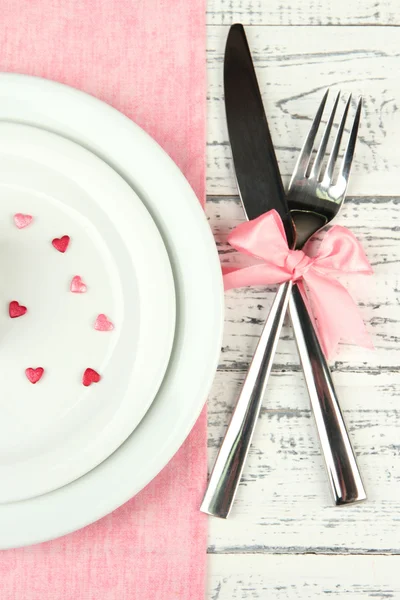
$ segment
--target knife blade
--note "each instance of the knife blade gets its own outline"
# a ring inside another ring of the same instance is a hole
[[[237,24],[231,27],[226,44],[224,76],[227,122],[239,192],[247,218],[252,219],[274,208],[282,218],[289,245],[294,245],[295,235],[264,110],[250,53],[243,27]],[[280,285],[267,318],[229,425],[215,463],[201,507],[202,512],[225,519],[231,510],[251,443],[277,346],[292,288],[292,280]]]
[[[272,209],[277,211],[283,222],[288,243],[291,248],[294,243],[295,234],[277,161],[249,48],[244,29],[241,24],[235,24],[230,28],[226,45],[224,67],[224,83],[226,116],[229,136],[239,193],[247,218],[251,220]]]

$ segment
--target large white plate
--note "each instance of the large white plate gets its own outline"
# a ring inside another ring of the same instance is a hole
[[[175,326],[175,297],[172,271],[163,241],[151,217],[131,187],[102,160],[75,143],[42,129],[11,123],[0,123],[0,330],[0,504],[30,498],[61,487],[88,472],[115,451],[135,428],[153,400],[163,379],[170,356]],[[15,299],[28,307],[27,313],[17,319],[8,316],[8,304]],[[39,366],[45,369],[43,378],[33,386],[25,375],[25,368]],[[84,387],[81,376],[87,367],[101,374],[101,382]],[[35,218],[27,228],[17,229],[12,218],[15,213],[28,213]],[[115,327],[112,331],[95,330],[94,323],[98,314],[106,314]],[[70,281],[78,273],[87,285],[87,293],[70,293]],[[52,246],[51,241],[66,234],[71,238],[67,250],[62,254]]]
[[[177,298],[177,322],[174,345],[168,370],[156,399],[135,431],[115,453],[88,474],[63,488],[34,499],[0,506],[0,547],[5,548],[31,544],[60,536],[93,522],[121,505],[146,485],[167,463],[185,439],[201,411],[214,376],[219,355],[223,320],[223,293],[219,262],[213,238],[199,203],[187,182],[173,162],[151,138],[120,113],[92,97],[62,85],[31,77],[3,74],[0,78],[0,119],[34,124],[67,136],[90,149],[118,171],[143,200],[162,233],[173,268]]]

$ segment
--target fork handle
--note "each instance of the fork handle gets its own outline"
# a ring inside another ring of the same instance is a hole
[[[294,284],[289,302],[289,310],[298,349],[320,440],[321,447],[325,462],[332,494],[335,505],[343,505],[365,500],[366,494],[358,467],[353,449],[351,444],[328,366],[317,337],[312,320],[309,315],[298,286]]]

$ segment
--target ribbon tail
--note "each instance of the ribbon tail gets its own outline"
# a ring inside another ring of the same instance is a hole
[[[248,286],[256,286],[278,284],[289,279],[291,276],[284,272],[281,268],[262,263],[242,268],[238,268],[226,266],[222,267],[225,292],[230,289]]]
[[[303,279],[296,282],[296,283],[299,290],[308,313],[314,326],[314,329],[321,347],[323,350],[325,357],[328,358],[325,346],[326,344],[321,337],[321,332],[318,326],[316,316],[304,285]]]
[[[307,305],[311,310],[315,320],[319,339],[324,353],[327,358],[331,358],[334,354],[338,345],[341,340],[371,349],[373,348],[372,342],[369,336],[356,304],[344,286],[335,279],[329,279],[312,270],[306,274],[305,280],[309,291],[307,295]],[[303,287],[302,293],[304,298],[305,292]]]

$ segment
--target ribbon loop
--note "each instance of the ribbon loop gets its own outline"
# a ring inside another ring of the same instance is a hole
[[[224,279],[225,289],[254,285],[263,285],[278,284],[288,280],[303,281],[307,286],[301,285],[302,294],[306,294],[307,304],[311,309],[324,353],[327,357],[331,357],[341,339],[372,349],[372,344],[355,303],[346,289],[335,277],[341,273],[352,274],[372,274],[372,269],[360,243],[349,230],[341,226],[334,226],[326,233],[316,254],[311,257],[307,252],[311,247],[308,242],[303,250],[292,250],[288,247],[282,222],[277,212],[272,210],[256,219],[242,224],[235,228],[228,237],[229,244],[237,250],[257,260],[255,264],[242,268],[224,268]]]

